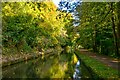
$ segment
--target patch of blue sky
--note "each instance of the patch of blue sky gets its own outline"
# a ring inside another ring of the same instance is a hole
[[[82,2],[82,0],[52,0],[54,4],[58,7],[59,2],[62,1],[66,1],[71,3],[71,4],[75,2],[80,2],[78,1]]]

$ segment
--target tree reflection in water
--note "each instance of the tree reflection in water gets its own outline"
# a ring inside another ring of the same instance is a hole
[[[68,69],[68,58],[66,54],[63,54],[59,56],[55,55],[56,56],[50,56],[43,59],[39,58],[38,59],[30,60],[26,62],[22,62],[17,64],[5,67],[2,70],[3,78],[66,78],[64,77],[68,78],[68,77],[70,78],[71,76],[67,73],[66,72]]]

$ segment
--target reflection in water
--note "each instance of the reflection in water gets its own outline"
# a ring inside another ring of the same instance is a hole
[[[39,58],[37,59],[31,60],[24,62],[23,62],[13,65],[5,67],[2,70],[3,78],[25,78],[23,79],[28,78],[65,78],[65,77],[69,78],[70,76],[71,75],[67,75],[66,72],[68,69],[68,59],[66,55],[64,54],[63,54],[59,56],[51,56],[43,59]]]
[[[72,76],[74,80],[80,80],[82,78],[87,78],[85,77],[90,78],[91,76],[91,75],[88,71],[83,65],[82,63],[81,65],[81,61],[78,60],[77,64],[76,62],[75,68],[73,67],[74,65],[69,64],[71,63],[69,56],[65,54],[61,54],[63,55],[57,56],[57,55],[46,57],[43,59],[39,58],[23,62],[9,66],[3,68],[2,71],[3,78],[21,78],[25,80],[28,78],[72,78]],[[81,76],[81,72],[83,72],[82,74]]]
[[[73,79],[76,80],[80,80],[81,78],[80,65],[80,61],[78,59],[78,63],[77,61],[75,68],[75,71],[73,75]]]

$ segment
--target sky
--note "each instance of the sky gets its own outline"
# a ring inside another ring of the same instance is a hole
[[[52,0],[57,7],[58,7],[58,5],[60,1],[61,0]]]
[[[52,0],[54,4],[58,7],[58,5],[61,0]],[[72,1],[75,2],[80,0],[64,0],[67,1]]]

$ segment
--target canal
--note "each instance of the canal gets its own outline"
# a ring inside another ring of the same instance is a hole
[[[23,78],[24,80],[28,78],[50,78],[48,79],[53,78],[67,78],[67,79],[71,78],[77,80],[83,78],[90,78],[91,76],[90,72],[88,72],[88,71],[81,62],[79,59],[76,64],[73,64],[72,61],[72,57],[71,59],[68,55],[64,54],[60,54],[62,55],[57,55],[46,57],[43,59],[39,58],[26,61],[18,63],[13,65],[7,66],[2,68],[2,75],[3,79],[6,78]]]

